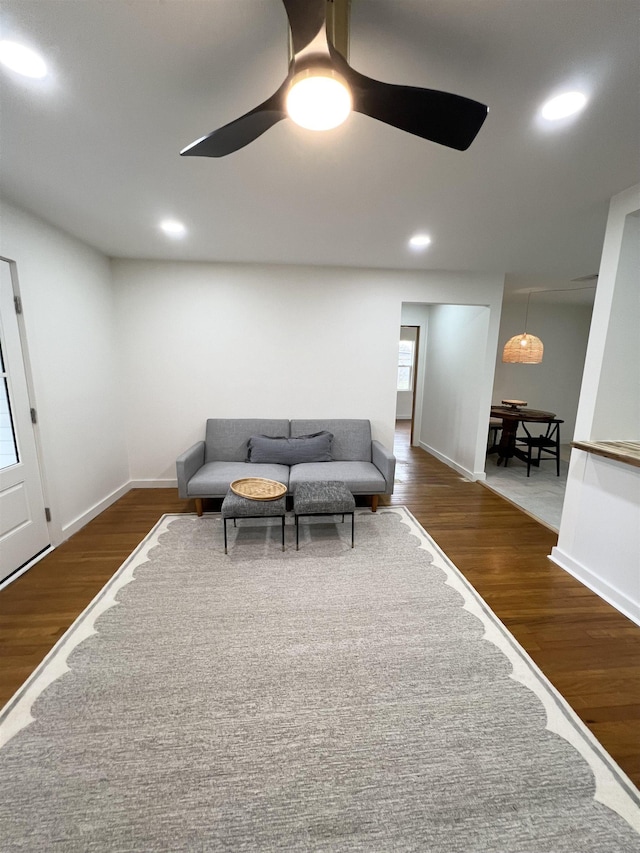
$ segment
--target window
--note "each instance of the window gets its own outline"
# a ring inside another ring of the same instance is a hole
[[[14,465],[19,461],[8,389],[7,374],[5,370],[1,346],[0,347],[0,469]]]
[[[415,341],[411,340],[400,340],[399,345],[397,391],[413,391],[413,386],[414,357],[415,349]]]

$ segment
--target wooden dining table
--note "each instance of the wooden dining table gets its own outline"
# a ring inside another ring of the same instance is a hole
[[[516,457],[526,462],[526,454],[517,447],[516,438],[519,422],[529,422],[548,423],[556,417],[555,413],[546,411],[516,407],[491,405],[491,417],[502,419],[502,430],[500,441],[488,449],[487,454],[497,453],[499,457],[497,461],[498,466],[504,462],[506,468],[509,458]],[[531,464],[537,464],[533,460]]]

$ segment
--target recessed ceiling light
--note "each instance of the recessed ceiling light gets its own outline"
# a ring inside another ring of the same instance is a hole
[[[0,41],[0,63],[12,70],[24,76],[32,78],[42,78],[46,76],[48,72],[46,64],[40,55],[34,51],[18,43],[6,40]]]
[[[427,248],[431,243],[431,239],[429,235],[423,233],[419,233],[414,235],[410,238],[409,243],[410,248],[416,251],[421,251]]]
[[[588,98],[583,93],[576,91],[570,91],[554,97],[549,100],[542,106],[541,111],[542,117],[550,121],[560,120],[575,114],[585,107]]]
[[[161,222],[159,226],[164,233],[173,238],[180,238],[186,235],[186,228],[183,223],[173,219],[166,219]]]

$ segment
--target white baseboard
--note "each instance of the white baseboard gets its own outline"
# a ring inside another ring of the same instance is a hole
[[[128,484],[129,488],[177,488],[177,479],[143,479],[141,480],[130,480]]]
[[[0,591],[7,587],[25,573],[42,559],[54,550],[54,546],[50,545],[46,548],[29,562],[3,580],[0,584]]]
[[[52,524],[52,545],[56,547],[76,533],[116,501],[125,495],[133,488],[177,488],[177,479],[172,479],[130,480],[111,493],[66,525],[56,528]]]
[[[554,563],[571,575],[636,624],[640,625],[640,602],[635,601],[581,564],[562,551],[558,547],[554,547],[549,558]]]
[[[130,482],[127,482],[90,508],[68,524],[61,528],[61,533],[64,541],[77,532],[130,490],[131,486]],[[60,542],[55,544],[61,544]]]
[[[430,446],[421,441],[420,440],[419,445],[423,450],[429,453],[448,466],[459,473],[468,480],[473,481],[483,480],[486,479],[485,471],[473,472],[465,468]]]

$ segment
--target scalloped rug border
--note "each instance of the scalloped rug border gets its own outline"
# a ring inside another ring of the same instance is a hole
[[[484,627],[483,639],[495,645],[509,660],[513,669],[511,678],[528,688],[539,700],[545,709],[548,729],[564,738],[587,762],[595,778],[595,799],[616,812],[640,834],[640,792],[604,748],[483,599],[405,506],[380,508],[377,514],[395,513],[400,515],[403,522],[420,541],[420,547],[433,554],[433,563],[445,572],[447,584],[461,595],[464,608],[476,617]],[[152,529],[64,634],[26,681],[0,712],[0,749],[18,732],[32,722],[31,707],[47,686],[68,671],[67,659],[71,651],[96,631],[94,625],[97,618],[115,604],[118,591],[134,580],[135,569],[147,561],[150,550],[158,545],[159,539],[175,519],[192,518],[192,514],[164,514]],[[356,516],[366,512],[370,516],[370,510],[356,511]]]

